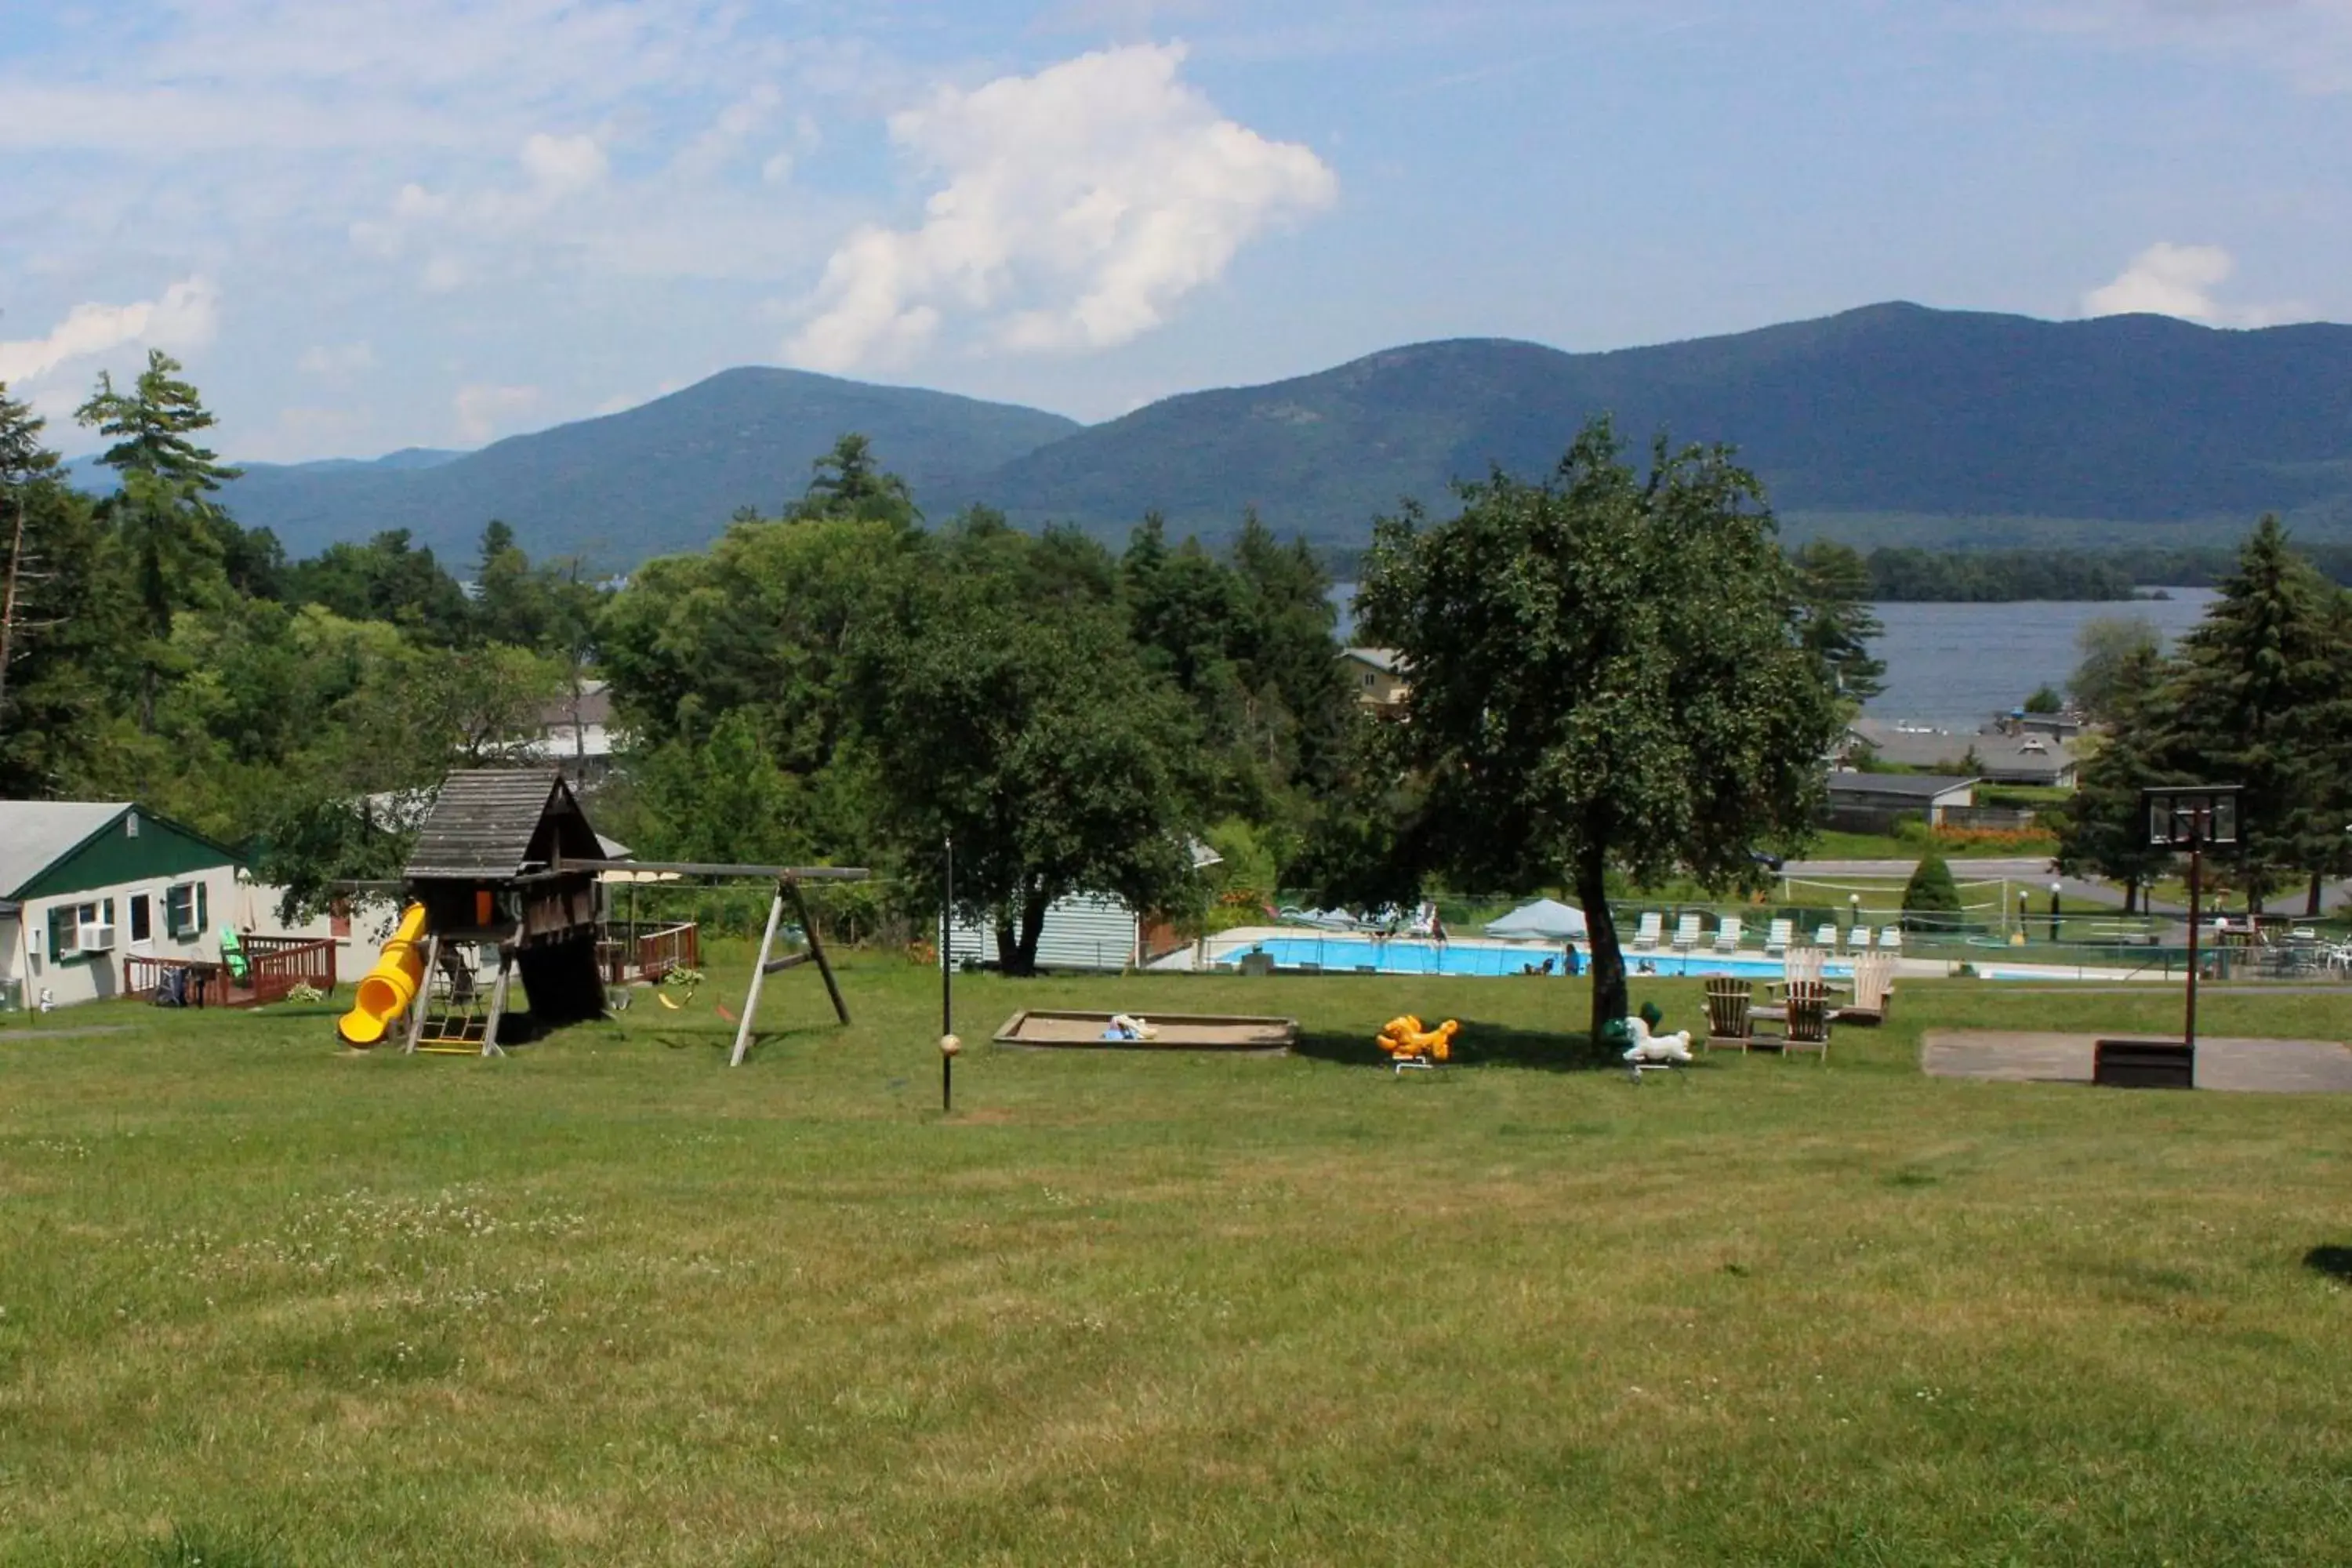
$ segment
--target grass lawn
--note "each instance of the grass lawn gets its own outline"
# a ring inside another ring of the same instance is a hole
[[[1932,1023],[2147,1030],[2176,1021],[2176,996],[2053,996],[1955,982],[1906,987],[1885,1030],[1840,1030],[1829,1064],[1733,1056],[1640,1085],[1570,1064],[1586,993],[1574,981],[1191,978],[961,984],[960,1023],[975,1040],[1022,1005],[1289,1012],[1307,1024],[1309,1051],[1288,1060],[972,1050],[958,1069],[958,1114],[938,1113],[935,975],[875,958],[845,975],[857,1026],[833,1028],[814,975],[781,976],[753,1063],[730,1072],[711,998],[740,984],[740,956],[685,1015],[640,1005],[498,1062],[339,1053],[326,1007],[193,1016],[89,1007],[44,1022],[127,1030],[58,1040],[0,1032],[0,1563],[2312,1563],[2352,1558],[2352,1151],[2344,1100],[1929,1082],[1913,1066],[1918,1029]],[[1405,1009],[1468,1020],[1466,1065],[1400,1079],[1370,1063],[1369,1035]],[[2212,1032],[2342,1037],[2341,1000],[2213,994],[2203,1011]],[[1695,1019],[1696,984],[1648,983],[1675,1025]]]

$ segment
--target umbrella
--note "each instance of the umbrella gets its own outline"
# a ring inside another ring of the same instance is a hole
[[[1502,938],[1529,938],[1558,942],[1587,935],[1586,916],[1580,910],[1549,899],[1531,902],[1485,926],[1487,936]]]

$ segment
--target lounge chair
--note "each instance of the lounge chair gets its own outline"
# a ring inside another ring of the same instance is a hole
[[[1789,919],[1775,919],[1769,924],[1764,947],[1767,955],[1784,953],[1793,942],[1793,921]]]
[[[1641,914],[1632,946],[1636,952],[1654,952],[1659,945],[1663,933],[1663,914],[1654,911]]]
[[[1750,1047],[1753,1032],[1751,1015],[1753,996],[1750,982],[1726,977],[1712,977],[1705,983],[1708,1026],[1705,1049],[1738,1047],[1744,1055]]]
[[[1881,929],[1878,938],[1878,946],[1881,951],[1892,953],[1900,953],[1903,942],[1903,931],[1899,925],[1890,925]]]
[[[1824,1063],[1829,1047],[1831,1010],[1825,988],[1816,981],[1791,985],[1786,1006],[1786,1034],[1780,1043],[1784,1055],[1799,1050],[1817,1050]]]
[[[1738,952],[1744,930],[1743,919],[1738,916],[1725,916],[1720,919],[1715,934],[1714,950],[1717,954],[1730,954]]]
[[[1836,1009],[1836,1021],[1874,1025],[1883,1024],[1890,1005],[1895,961],[1892,953],[1866,952],[1856,958],[1853,970],[1853,1001]]]
[[[1688,952],[1696,947],[1700,933],[1701,917],[1696,913],[1685,913],[1679,917],[1673,939],[1673,946],[1676,951]]]
[[[1813,938],[1813,946],[1827,951],[1834,951],[1838,942],[1837,929],[1832,921],[1818,927]]]
[[[1857,952],[1868,950],[1872,942],[1872,929],[1865,924],[1856,923],[1846,933],[1846,950],[1851,952]]]

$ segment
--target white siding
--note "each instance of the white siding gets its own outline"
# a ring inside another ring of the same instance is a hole
[[[1091,895],[1076,895],[1055,901],[1047,910],[1038,947],[1037,963],[1041,969],[1119,971],[1137,962],[1140,931],[1135,911],[1116,899]],[[970,960],[992,964],[998,958],[993,931],[978,924],[958,921],[950,929],[950,957],[959,963]]]
[[[124,987],[124,958],[131,955],[192,959],[218,957],[218,931],[234,921],[237,888],[234,868],[222,866],[24,901],[10,970],[20,980],[24,1005],[37,1008],[46,990],[55,1006],[65,1006],[121,994]],[[114,906],[115,946],[106,952],[53,962],[47,950],[51,910],[111,900]],[[178,882],[198,882],[205,886],[205,930],[175,938],[167,931],[165,889]],[[131,935],[131,899],[143,894],[150,899],[150,937],[135,943]]]

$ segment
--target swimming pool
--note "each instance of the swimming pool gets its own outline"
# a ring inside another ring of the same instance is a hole
[[[1553,960],[1557,974],[1562,950],[1554,946],[1466,942],[1440,943],[1425,940],[1301,935],[1247,939],[1214,944],[1211,956],[1213,964],[1231,964],[1254,949],[1270,954],[1278,969],[1297,970],[1312,966],[1327,973],[1499,976],[1522,974],[1528,965]],[[1780,959],[1754,952],[1728,955],[1703,952],[1628,953],[1625,957],[1630,973],[1669,977],[1723,975],[1750,978],[1780,978],[1785,968]],[[1826,976],[1851,976],[1852,961],[1830,957],[1823,965]],[[1589,965],[1589,949],[1579,947],[1580,961]]]

